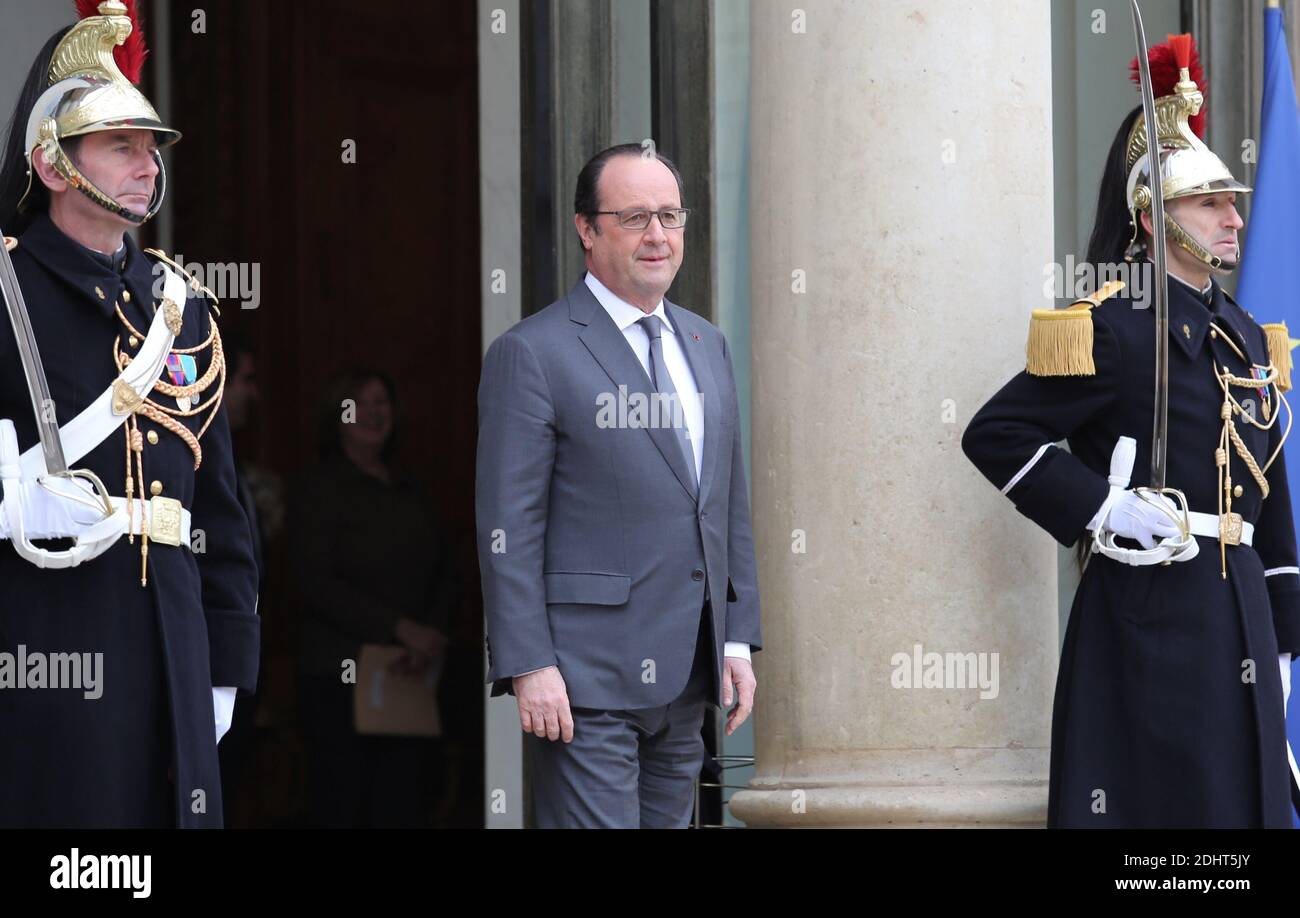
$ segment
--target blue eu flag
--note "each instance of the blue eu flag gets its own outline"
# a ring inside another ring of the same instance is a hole
[[[1280,8],[1266,9],[1263,101],[1258,168],[1246,250],[1238,289],[1239,301],[1269,317],[1266,321],[1285,321],[1295,335],[1300,328],[1300,258],[1295,257],[1300,239],[1300,117]],[[1297,661],[1292,662],[1293,695],[1288,705],[1287,731],[1290,748],[1300,755],[1300,705],[1295,694],[1300,685]],[[1292,443],[1285,451],[1288,480],[1300,483],[1300,447]],[[1300,520],[1300,488],[1292,488],[1293,515]],[[1300,820],[1293,815],[1293,824],[1300,828]]]

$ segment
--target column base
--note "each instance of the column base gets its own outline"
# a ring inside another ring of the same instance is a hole
[[[753,783],[730,799],[730,812],[749,827],[784,828],[1044,828],[1046,823],[1048,791],[1047,781],[1001,784],[927,786],[866,785],[804,786]]]

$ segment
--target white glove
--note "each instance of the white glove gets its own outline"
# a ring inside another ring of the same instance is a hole
[[[1281,653],[1279,656],[1279,662],[1281,670],[1281,678],[1283,690],[1284,706],[1284,717],[1291,687],[1291,667],[1292,655],[1289,653]]]
[[[1132,490],[1124,490],[1112,485],[1111,492],[1090,528],[1103,527],[1118,536],[1134,539],[1140,543],[1144,549],[1153,549],[1157,539],[1180,536],[1180,531],[1175,523],[1179,513],[1175,504],[1163,494],[1139,494]],[[1162,502],[1169,512],[1163,512],[1156,504],[1157,500]]]
[[[219,743],[222,738],[232,725],[237,691],[236,687],[213,687],[213,693],[216,742]]]

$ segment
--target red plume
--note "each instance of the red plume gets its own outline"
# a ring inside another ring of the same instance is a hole
[[[1209,97],[1194,38],[1189,34],[1170,35],[1166,43],[1149,48],[1149,60],[1154,98],[1171,95],[1180,78],[1180,67],[1188,67],[1192,81],[1196,83],[1203,96]],[[1200,112],[1189,119],[1189,125],[1196,136],[1203,139],[1207,106],[1203,104]],[[1140,86],[1139,62],[1135,56],[1130,65],[1130,78],[1134,84]]]
[[[127,9],[127,15],[132,23],[132,30],[124,44],[114,49],[114,59],[120,71],[131,83],[136,84],[140,82],[142,67],[148,52],[142,27],[143,23],[137,7],[137,0],[122,0]],[[76,0],[76,9],[80,20],[99,15],[98,7],[101,0]]]

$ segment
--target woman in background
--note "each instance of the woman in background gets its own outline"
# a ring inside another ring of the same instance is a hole
[[[405,649],[400,668],[425,672],[446,649],[446,622],[457,600],[457,586],[447,542],[419,485],[392,465],[397,439],[397,399],[392,381],[378,371],[362,370],[343,374],[328,387],[320,416],[321,463],[304,476],[289,522],[294,568],[303,604],[299,632],[299,709],[306,750],[308,810],[311,823],[321,827],[416,827],[429,825],[436,791],[430,776],[436,762],[437,741],[418,737],[358,735],[353,722],[354,684],[343,677],[358,671],[362,644],[398,645]]]

